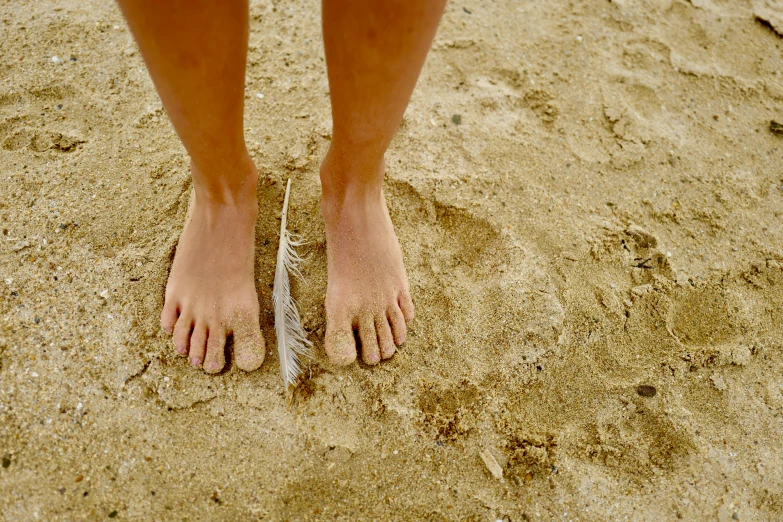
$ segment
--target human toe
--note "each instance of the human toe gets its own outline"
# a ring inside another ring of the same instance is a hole
[[[205,323],[197,323],[194,327],[190,340],[189,360],[192,365],[197,367],[202,365],[206,351],[207,337],[207,328]]]
[[[393,335],[387,317],[384,315],[380,315],[375,317],[375,325],[377,333],[381,359],[388,359],[392,357],[396,350]]]
[[[366,314],[361,317],[359,325],[359,335],[362,347],[362,360],[369,365],[374,365],[381,361],[381,357],[378,342],[378,338],[373,315]]]
[[[222,327],[216,325],[209,328],[208,338],[206,346],[206,353],[203,365],[204,370],[209,373],[217,373],[222,370],[225,365],[225,355],[226,333]]]
[[[189,313],[185,312],[180,314],[174,327],[173,334],[173,341],[176,351],[181,355],[188,353],[189,342],[193,325],[193,318]]]
[[[327,316],[327,323],[325,339],[325,350],[331,362],[336,365],[343,366],[350,364],[356,360],[357,354],[356,345],[352,327],[352,322],[348,317],[344,316],[336,319],[331,319]]]
[[[247,371],[253,371],[260,367],[265,358],[265,343],[263,335],[261,331],[257,316],[254,318],[244,318],[237,321],[233,329],[234,353],[234,358],[237,366],[241,369]]]
[[[403,291],[398,298],[398,304],[401,311],[404,317],[406,324],[409,324],[414,318],[414,307],[412,299],[408,291]]]
[[[398,346],[404,343],[406,338],[406,322],[403,313],[397,305],[393,305],[387,312],[387,315],[395,343]]]
[[[161,315],[161,326],[164,331],[170,334],[172,333],[177,320],[177,307],[173,300],[166,299]]]

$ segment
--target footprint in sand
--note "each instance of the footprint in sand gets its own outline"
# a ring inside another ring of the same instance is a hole
[[[417,317],[414,327],[417,334],[408,352],[415,359],[427,358],[429,367],[442,366],[454,374],[479,379],[498,369],[523,365],[533,366],[556,346],[562,326],[564,312],[552,282],[532,249],[517,246],[490,222],[472,215],[469,211],[424,197],[412,185],[399,181],[391,181],[389,189],[390,209],[401,238],[416,299],[427,313]]]
[[[652,480],[662,472],[670,472],[686,461],[688,456],[697,450],[691,436],[678,427],[664,415],[652,409],[642,414],[634,414],[625,419],[619,419],[609,422],[598,422],[582,428],[583,434],[575,449],[577,456],[598,465],[619,472],[631,482],[642,483]]]
[[[61,113],[64,103],[70,102],[75,92],[70,87],[53,84],[42,88],[26,90],[24,95],[17,92],[0,94],[0,116],[9,109],[13,109],[16,115],[0,120],[0,145],[4,150],[14,151],[26,148],[31,151],[41,153],[51,150],[58,153],[75,151],[79,146],[87,141],[79,130],[74,130],[70,112],[65,116]],[[46,129],[34,129],[33,116],[38,114],[52,121],[45,119]],[[79,122],[76,127],[84,127],[83,122]]]
[[[754,336],[747,305],[740,294],[719,284],[706,284],[687,291],[676,299],[669,312],[667,328],[672,335],[688,349],[686,356],[690,358],[692,365],[704,367],[747,364],[751,358]]]
[[[428,313],[417,315],[408,341],[397,357],[401,367],[396,378],[417,390],[412,396],[399,395],[394,399],[379,393],[378,399],[388,400],[415,414],[419,427],[437,441],[450,442],[467,437],[488,419],[484,407],[485,397],[477,391],[488,385],[501,394],[517,394],[538,375],[545,361],[556,350],[563,324],[564,312],[555,287],[544,268],[543,261],[528,246],[519,246],[496,226],[464,209],[422,195],[416,188],[402,181],[392,181],[387,185],[390,210],[401,239],[417,306]]]

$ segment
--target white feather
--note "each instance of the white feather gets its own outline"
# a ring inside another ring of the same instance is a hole
[[[306,333],[301,325],[299,312],[295,301],[291,296],[290,289],[289,272],[302,279],[298,266],[302,259],[294,248],[303,244],[300,238],[291,235],[287,230],[287,212],[289,200],[291,181],[290,177],[287,183],[281,221],[280,241],[275,272],[273,295],[275,314],[275,326],[281,370],[286,389],[294,388],[302,371],[301,358],[310,355],[312,344],[306,337]]]

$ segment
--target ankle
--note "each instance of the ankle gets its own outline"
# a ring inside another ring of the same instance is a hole
[[[383,157],[376,157],[362,158],[360,154],[353,156],[332,147],[324,159],[320,169],[320,178],[322,186],[323,200],[342,201],[347,198],[358,197],[370,198],[381,197],[385,168],[385,163]]]
[[[257,170],[252,160],[249,155],[236,161],[222,163],[219,167],[201,166],[191,162],[191,169],[193,185],[197,200],[208,204],[242,206],[255,205],[258,180]]]

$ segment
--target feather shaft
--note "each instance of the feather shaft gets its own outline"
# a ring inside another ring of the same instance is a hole
[[[291,235],[287,229],[287,216],[290,193],[291,179],[287,182],[281,221],[280,241],[278,250],[273,293],[273,298],[275,313],[275,326],[281,370],[286,389],[291,389],[295,387],[302,372],[302,358],[310,355],[312,344],[306,337],[306,333],[302,327],[297,305],[290,292],[290,272],[301,279],[303,278],[298,266],[302,259],[296,251],[296,247],[302,245],[302,240],[298,237]]]

